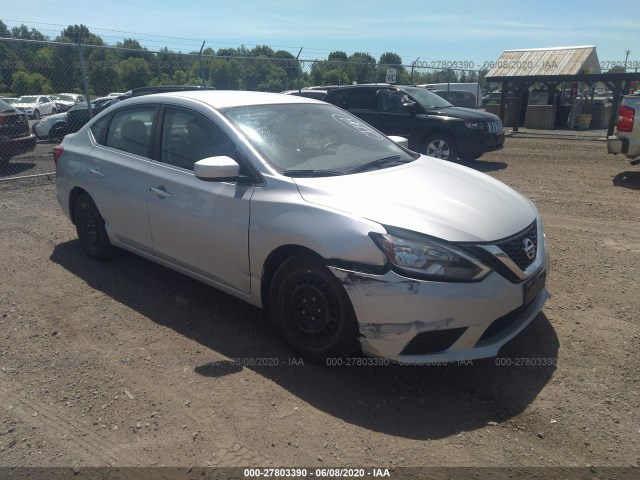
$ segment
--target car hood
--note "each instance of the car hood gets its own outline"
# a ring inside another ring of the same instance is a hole
[[[17,103],[13,105],[16,108],[26,109],[31,108],[35,108],[36,104],[37,103]]]
[[[469,121],[497,121],[501,119],[498,116],[490,113],[473,109],[461,107],[448,107],[444,108],[428,109],[429,115],[447,116],[449,117],[460,118]]]
[[[465,242],[485,242],[499,240],[523,230],[533,222],[537,215],[536,209],[530,201],[509,187],[487,175],[466,167],[424,156],[417,160],[405,165],[358,174],[316,178],[294,178],[303,200],[365,218],[381,224],[411,230],[450,241]]]

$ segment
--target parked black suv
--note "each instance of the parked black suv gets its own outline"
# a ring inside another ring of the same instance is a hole
[[[346,86],[330,90],[324,100],[349,111],[387,135],[398,135],[408,139],[410,149],[438,158],[455,161],[458,157],[464,160],[476,159],[486,152],[503,149],[504,139],[503,124],[498,116],[473,109],[455,107],[446,100],[424,88],[419,87],[378,84]]]

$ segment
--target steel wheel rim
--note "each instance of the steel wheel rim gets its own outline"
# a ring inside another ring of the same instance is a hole
[[[280,296],[281,302],[281,313],[284,325],[291,336],[298,342],[310,347],[320,347],[332,341],[339,331],[341,322],[341,312],[339,298],[332,285],[323,277],[312,271],[300,271],[292,274],[284,281]]]
[[[99,232],[97,219],[95,217],[91,212],[85,210],[82,213],[80,225],[82,236],[86,245],[92,246],[97,245],[99,241]]]

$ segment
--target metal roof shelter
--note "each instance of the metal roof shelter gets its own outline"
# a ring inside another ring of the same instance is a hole
[[[540,48],[530,49],[505,50],[488,73],[486,77],[518,77],[556,75],[572,75],[590,73],[601,73],[595,46],[582,46],[578,47],[561,47],[544,49]]]
[[[536,83],[546,84],[550,91],[554,91],[559,83],[566,82],[582,82],[591,86],[596,82],[602,82],[615,93],[611,112],[617,112],[622,94],[629,93],[631,80],[640,80],[640,73],[602,73],[595,46],[575,46],[569,47],[541,48],[506,50],[494,64],[486,76],[486,80],[492,82],[501,82],[502,88],[500,106],[500,117],[505,119],[507,95],[510,90],[514,90],[517,99],[515,119],[519,119],[522,106],[522,96],[525,90]],[[616,117],[615,113],[610,116],[608,135],[613,135]],[[518,120],[514,124],[514,131],[518,131]]]

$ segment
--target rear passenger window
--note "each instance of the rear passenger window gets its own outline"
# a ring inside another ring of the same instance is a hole
[[[105,116],[100,119],[92,124],[90,128],[96,142],[102,143],[104,138],[104,133],[108,124],[109,116]]]
[[[347,102],[347,109],[377,110],[378,106],[377,99],[375,91],[369,92],[355,92],[350,95]]]
[[[151,132],[155,111],[155,107],[138,107],[119,111],[114,114],[108,128],[104,144],[109,147],[140,156],[149,157],[149,151]]]

